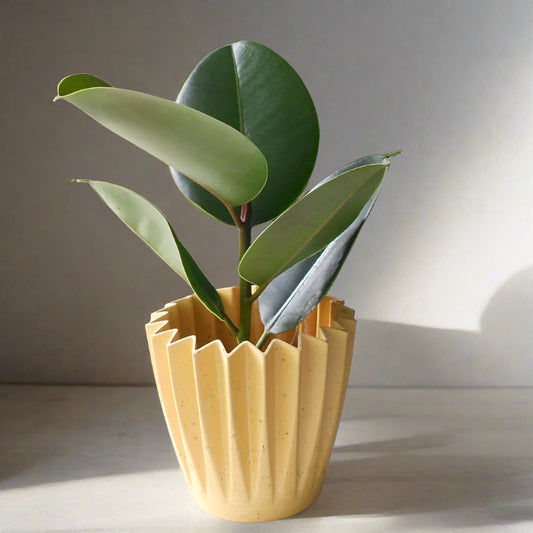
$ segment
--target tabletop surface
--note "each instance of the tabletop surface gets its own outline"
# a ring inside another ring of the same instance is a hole
[[[366,533],[455,531],[488,532],[533,532],[533,389],[403,389],[349,388],[344,411],[323,492],[313,506],[297,516],[280,521],[252,525],[227,522],[211,517],[195,507],[173,453],[154,387],[96,387],[4,385],[0,387],[0,532],[174,532],[357,532]]]

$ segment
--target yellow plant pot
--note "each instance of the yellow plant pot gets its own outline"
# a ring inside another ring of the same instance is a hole
[[[146,329],[157,387],[168,429],[181,467],[197,505],[208,513],[220,518],[240,522],[259,522],[279,519],[298,513],[312,504],[320,492],[335,439],[350,371],[355,328],[354,312],[338,300],[327,296],[296,330],[274,336],[263,353],[248,341],[237,346],[224,324],[208,311],[194,295],[167,304],[162,310],[153,313]],[[235,323],[239,317],[239,289],[235,287],[219,290],[228,314]],[[258,311],[254,307],[252,321],[252,342],[263,333]]]

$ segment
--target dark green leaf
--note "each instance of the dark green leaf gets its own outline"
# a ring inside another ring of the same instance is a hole
[[[239,275],[248,281],[261,286],[270,281],[275,277],[295,264],[323,249],[353,222],[379,187],[383,179],[388,165],[380,164],[373,164],[348,170],[325,182],[311,191],[295,203],[266,228],[251,245],[241,260],[239,267]]]
[[[225,124],[201,112],[165,99],[142,93],[98,85],[99,79],[86,74],[68,76],[58,86],[58,98],[72,103],[107,128],[166,163],[178,169],[197,183],[209,190],[218,198],[234,206],[238,206],[251,200],[263,189],[267,176],[267,163],[261,151],[244,135]]]
[[[215,117],[243,133],[253,141],[265,155],[268,165],[268,181],[261,193],[252,203],[252,223],[257,224],[273,219],[291,205],[304,189],[314,166],[319,143],[319,129],[317,116],[311,97],[299,76],[285,60],[268,48],[260,44],[248,41],[241,41],[214,51],[198,64],[186,81],[179,94],[177,101]],[[232,221],[223,205],[214,197],[183,175],[171,169],[176,184],[188,198],[206,212],[227,223]]]
[[[223,304],[216,290],[206,278],[188,252],[177,238],[171,226],[164,216],[155,206],[138,194],[124,187],[107,182],[87,180],[74,180],[88,183],[112,211],[164,261],[190,285],[199,298],[209,310],[219,318],[223,319]]]

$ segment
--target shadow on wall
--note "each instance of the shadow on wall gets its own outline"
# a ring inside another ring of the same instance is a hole
[[[369,320],[359,320],[351,382],[354,385],[393,386],[506,386],[510,387],[533,386],[533,265],[510,278],[492,297],[481,316],[480,331],[448,330]],[[357,377],[364,376],[364,382]]]

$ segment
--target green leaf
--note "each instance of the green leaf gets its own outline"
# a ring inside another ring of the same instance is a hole
[[[312,190],[289,208],[265,229],[252,244],[242,258],[239,267],[240,276],[250,282],[261,286],[269,282],[275,277],[295,264],[323,249],[352,223],[381,184],[388,165],[380,164],[373,164],[349,170],[329,180]]]
[[[253,224],[258,224],[275,218],[295,201],[307,184],[315,163],[319,140],[319,128],[317,114],[310,95],[301,79],[291,66],[277,54],[263,45],[248,41],[241,41],[215,50],[200,62],[185,82],[177,98],[178,102],[197,109],[222,121],[243,133],[255,143],[266,157],[269,173],[267,184],[259,195],[252,201],[251,220]],[[220,202],[206,191],[183,175],[171,168],[174,179],[183,194],[203,210],[222,221],[232,224],[232,220]]]
[[[56,98],[60,98],[83,89],[94,87],[110,87],[108,83],[93,75],[82,73],[83,74],[72,75],[63,79],[58,86],[58,94]]]
[[[86,182],[91,186],[110,209],[166,263],[188,283],[207,308],[220,319],[224,320],[224,310],[222,302],[216,290],[206,278],[188,252],[178,239],[168,221],[155,206],[138,194],[124,187],[107,182],[87,180],[73,180],[79,182]]]
[[[177,169],[221,200],[235,207],[248,202],[261,191],[267,179],[267,163],[261,151],[244,135],[225,124],[201,112],[165,99],[139,92],[109,87],[106,83],[91,75],[80,74],[67,77],[59,83],[57,99],[63,99],[76,106],[107,128],[169,165]]]
[[[335,280],[345,261],[365,221],[372,209],[379,193],[379,187],[370,198],[352,224],[323,250],[293,266],[272,280],[259,298],[259,309],[266,333],[280,333],[290,330],[301,322],[324,297]],[[368,156],[358,159],[343,167],[321,182],[318,186],[351,169],[370,164],[387,164],[392,154]]]

